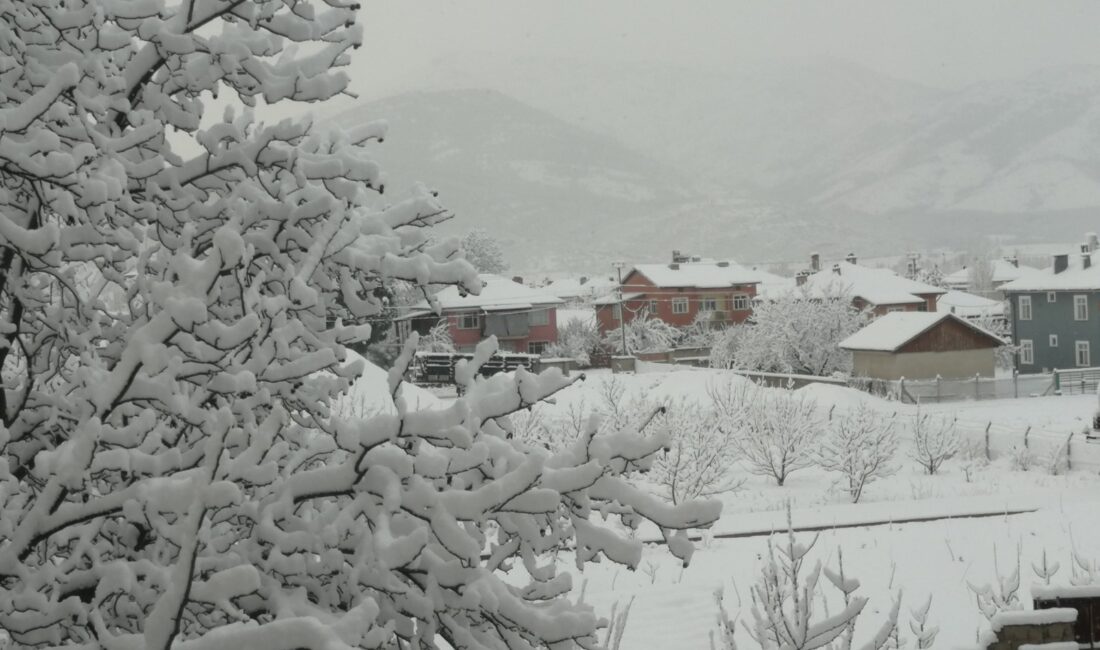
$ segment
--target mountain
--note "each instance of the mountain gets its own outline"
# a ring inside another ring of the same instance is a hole
[[[1100,207],[1100,67],[1081,66],[1051,69],[1021,78],[992,81],[956,90],[925,88],[837,60],[737,62],[712,70],[687,69],[673,65],[456,56],[438,66],[430,86],[449,89],[431,94],[411,94],[374,103],[365,113],[389,118],[395,127],[382,161],[401,179],[422,178],[437,186],[459,214],[456,226],[484,225],[502,233],[519,269],[602,264],[611,259],[663,259],[672,248],[751,261],[799,261],[811,249],[834,255],[852,249],[866,257],[911,248],[959,246],[989,235],[1016,242],[1075,240],[1086,230],[1096,230],[1095,215]],[[492,85],[493,92],[466,89]]]

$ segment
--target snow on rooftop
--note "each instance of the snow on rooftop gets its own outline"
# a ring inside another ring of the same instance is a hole
[[[448,286],[435,295],[443,310],[481,309],[498,311],[510,308],[527,309],[537,305],[554,305],[561,304],[563,300],[540,289],[535,289],[498,275],[482,274],[478,276],[484,285],[479,295],[468,294],[462,297],[457,286]],[[413,310],[426,310],[430,307],[425,300],[413,306]]]
[[[840,348],[849,350],[894,351],[945,319],[952,318],[999,341],[995,335],[947,312],[891,312],[877,319],[839,344]]]
[[[991,621],[991,626],[994,632],[1000,631],[1004,626],[1023,625],[1045,625],[1057,623],[1071,623],[1076,621],[1078,611],[1073,608],[1048,608],[1050,609],[1032,610],[1002,611],[994,615]]]
[[[1100,265],[1095,264],[1087,269],[1071,266],[1067,270],[1060,273],[1046,272],[1031,274],[1014,281],[1007,283],[1000,288],[1004,291],[1047,291],[1070,290],[1100,290]]]
[[[767,288],[766,296],[775,298],[800,290],[812,297],[847,295],[860,298],[874,305],[918,304],[925,301],[918,294],[943,294],[946,290],[900,276],[889,269],[873,268],[847,262],[839,262],[807,277],[804,285],[798,288],[796,283]]]
[[[606,296],[615,290],[617,283],[612,277],[595,277],[591,278],[577,277],[571,277],[554,280],[539,290],[562,299],[595,298]]]
[[[631,272],[637,272],[659,287],[723,288],[746,284],[757,284],[761,282],[762,273],[731,262],[700,261],[675,264],[639,264],[634,266]]]
[[[1042,273],[1039,269],[1024,265],[1015,265],[1005,259],[995,259],[991,261],[992,269],[992,280],[995,284],[999,284]],[[964,286],[969,285],[971,268],[966,267],[944,276],[944,282],[949,285],[956,286]]]
[[[951,290],[939,297],[937,301],[937,311],[953,313],[963,317],[994,316],[1004,316],[1004,305],[1003,301],[996,300],[963,291]]]

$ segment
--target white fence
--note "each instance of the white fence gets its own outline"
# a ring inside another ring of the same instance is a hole
[[[896,396],[903,401],[910,403],[932,403],[967,400],[1002,399],[1025,397],[1056,393],[1057,374],[1033,374],[999,378],[984,378],[977,376],[966,379],[900,380],[895,383]],[[1091,387],[1095,391],[1095,382]]]

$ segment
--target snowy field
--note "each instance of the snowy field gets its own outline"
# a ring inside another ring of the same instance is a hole
[[[1100,558],[1100,524],[1094,516],[1100,497],[1100,445],[1085,442],[1079,433],[1091,417],[1096,397],[1073,396],[946,404],[923,407],[921,412],[956,417],[960,436],[979,439],[988,425],[995,460],[964,473],[961,459],[950,460],[936,476],[928,476],[906,455],[912,443],[903,432],[894,475],[869,485],[859,504],[851,504],[832,473],[813,467],[795,472],[783,487],[734,467],[745,479],[739,490],[721,495],[724,517],[701,540],[691,565],[686,570],[658,544],[648,545],[641,568],[635,573],[614,565],[590,565],[579,575],[570,557],[560,557],[560,569],[574,572],[574,588],[603,615],[633,599],[621,648],[633,650],[676,648],[705,650],[717,621],[716,590],[723,589],[729,615],[751,621],[749,588],[759,572],[767,547],[767,531],[785,529],[785,507],[790,503],[794,525],[824,528],[811,556],[835,568],[838,550],[842,550],[847,574],[862,581],[861,595],[871,598],[856,634],[873,634],[898,592],[902,592],[901,629],[908,632],[909,612],[934,594],[929,621],[942,629],[934,647],[971,647],[986,624],[968,584],[979,585],[995,581],[994,555],[1002,576],[1012,573],[1020,560],[1021,602],[1028,603],[1028,588],[1036,579],[1031,567],[1045,552],[1063,567],[1053,583],[1069,584],[1073,547],[1089,562]],[[615,376],[598,371],[558,395],[555,404],[540,406],[544,417],[563,417],[596,408],[611,396],[623,403],[639,398],[686,407],[706,404],[709,389],[719,383],[744,381],[720,370],[688,370]],[[819,412],[838,416],[863,404],[907,422],[918,416],[916,406],[885,400],[844,387],[818,384],[795,391],[815,401]],[[1052,476],[1043,465],[1044,445],[1052,451],[1063,439],[1051,437],[1060,432],[1078,432],[1071,449],[1078,469]],[[1027,471],[1020,470],[1013,456],[1029,426],[1035,464]],[[840,607],[837,593],[830,593],[820,612]],[[917,523],[894,523],[894,519],[945,518]],[[642,539],[657,538],[656,531],[641,529]],[[741,628],[743,647],[753,647],[747,633]],[[815,534],[799,533],[799,542],[808,542]],[[756,534],[725,540],[722,536]]]

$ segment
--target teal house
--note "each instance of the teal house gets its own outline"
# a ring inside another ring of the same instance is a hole
[[[1071,268],[1069,255],[1055,255],[1053,266],[1048,272],[1019,279],[1001,286],[1009,306],[1012,340],[1018,346],[1017,368],[1021,374],[1045,372],[1054,370],[1100,366],[1100,263],[1093,266],[1090,251],[1084,250]]]

